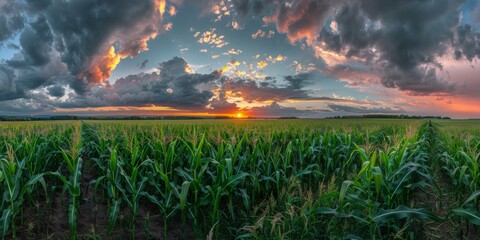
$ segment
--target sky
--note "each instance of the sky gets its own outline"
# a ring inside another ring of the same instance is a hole
[[[321,118],[335,116],[374,114],[440,115],[455,118],[480,118],[480,0],[135,0],[0,0],[0,115],[167,115],[190,116],[279,117]]]

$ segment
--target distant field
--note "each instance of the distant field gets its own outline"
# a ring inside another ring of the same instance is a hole
[[[0,236],[9,239],[98,239],[111,238],[132,239],[339,239],[478,239],[480,220],[479,204],[480,188],[480,120],[404,120],[396,119],[250,120],[229,120],[133,121],[60,121],[32,122],[0,122]]]

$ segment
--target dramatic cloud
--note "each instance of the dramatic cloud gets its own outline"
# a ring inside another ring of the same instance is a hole
[[[0,65],[0,101],[9,100],[24,97],[24,93],[19,89],[18,91],[13,81],[14,77],[14,75],[13,70],[10,69]]]
[[[223,89],[219,91],[219,95],[211,101],[210,105],[207,107],[209,112],[212,113],[223,113],[221,114],[230,113],[234,113],[238,111],[240,109],[235,105],[237,104],[226,101],[228,100],[225,92]]]
[[[27,115],[34,114],[39,114],[47,112],[54,110],[55,109],[48,104],[45,104],[45,98],[39,101],[35,99],[17,99],[13,100],[3,101],[0,107],[0,114],[5,115],[14,115],[23,114]]]
[[[206,0],[0,0],[0,112],[11,112],[74,111],[90,108],[107,109],[111,107],[124,109],[160,107],[189,112],[220,114],[249,111],[259,116],[288,116],[292,115],[317,116],[324,114],[409,113],[430,110],[429,106],[438,106],[431,111],[442,112],[443,107],[454,113],[456,108],[473,116],[480,87],[477,62],[480,58],[479,7],[474,1],[460,0]],[[162,62],[158,68],[150,64]]]
[[[77,98],[63,102],[59,102],[57,106],[63,108],[101,107],[108,106],[146,106],[153,105],[166,106],[181,109],[191,109],[202,110],[209,104],[209,100],[213,95],[211,91],[198,89],[199,85],[208,83],[214,80],[218,76],[211,74],[191,74],[187,72],[188,65],[182,58],[176,58],[160,64],[160,73],[144,73],[132,75],[119,79],[112,85],[94,87],[91,94],[82,98]]]
[[[0,46],[4,41],[9,40],[12,36],[20,31],[24,26],[24,18],[21,13],[17,11],[19,4],[12,0],[7,0],[4,4],[0,4]]]
[[[15,72],[8,75],[18,97],[22,97],[23,93],[41,86],[55,83],[56,76],[49,74],[52,62],[64,64],[67,70],[66,75],[64,66],[61,72],[65,75],[62,81],[68,81],[71,87],[79,94],[83,94],[93,85],[103,82],[110,77],[111,72],[123,58],[137,56],[140,52],[148,50],[147,41],[154,38],[161,30],[162,16],[162,5],[166,5],[164,0],[144,0],[132,2],[127,0],[98,2],[94,0],[50,1],[45,0],[39,1],[29,0],[24,5],[11,0],[1,7],[2,14],[0,18],[0,42],[22,30],[19,36],[20,52],[2,66],[2,72]],[[15,97],[9,93],[10,98]]]
[[[293,43],[304,40],[317,52],[318,57],[328,60],[333,56],[330,52],[335,52],[347,58],[338,57],[337,61],[359,60],[374,66],[386,87],[398,88],[419,95],[428,95],[434,93],[452,92],[454,87],[438,76],[443,66],[435,59],[445,54],[447,49],[451,47],[457,49],[454,56],[458,59],[464,55],[471,62],[479,53],[478,35],[469,25],[459,26],[460,18],[460,11],[463,1],[452,1],[448,0],[428,1],[414,0],[410,1],[394,0],[366,0],[358,1],[300,0],[291,2],[275,1],[273,14],[264,18],[265,23],[274,23],[280,33],[286,33],[289,40]],[[239,11],[246,12],[256,1],[242,1],[243,4],[250,4],[250,6],[239,5]],[[334,19],[328,23],[330,17]]]
[[[275,82],[277,81],[268,76],[264,81],[259,83],[256,81],[240,78],[224,78],[222,84],[223,88],[222,90],[226,92],[230,92],[231,97],[238,97],[248,102],[282,101],[290,99],[307,99],[312,97],[307,93],[309,92],[301,88],[311,79],[311,75],[307,74],[299,74],[301,75],[289,76],[285,76],[283,80],[286,84],[282,85]]]
[[[20,38],[20,43],[22,50],[23,59],[19,60],[13,59],[6,62],[11,66],[15,68],[19,68],[31,66],[36,67],[42,66],[50,62],[50,57],[51,45],[53,41],[53,35],[45,17],[41,16],[34,21],[21,33]]]
[[[480,33],[474,32],[472,26],[468,25],[464,25],[457,28],[455,47],[456,47],[455,54],[455,59],[459,60],[464,57],[471,62],[475,57],[480,59]]]
[[[149,60],[147,59],[146,59],[137,65],[140,69],[144,69]]]
[[[50,86],[52,87],[48,87],[47,90],[49,95],[55,97],[63,97],[65,94],[65,88],[61,86]]]

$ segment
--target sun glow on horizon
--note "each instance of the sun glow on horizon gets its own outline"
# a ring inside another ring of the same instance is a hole
[[[234,115],[236,119],[237,118],[246,118],[246,117],[243,113],[239,112]]]

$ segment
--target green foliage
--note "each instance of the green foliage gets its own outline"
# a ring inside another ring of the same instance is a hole
[[[192,121],[103,121],[44,123],[10,123],[0,126],[3,134],[0,138],[0,211],[0,233],[3,238],[15,236],[18,224],[22,224],[22,210],[27,206],[37,206],[38,199],[45,199],[49,203],[60,188],[69,204],[62,209],[67,213],[71,239],[78,239],[79,210],[85,200],[87,192],[91,187],[96,203],[107,206],[105,216],[108,222],[105,233],[112,234],[127,222],[131,239],[138,235],[139,217],[143,210],[149,210],[147,225],[151,222],[162,225],[164,238],[168,238],[171,226],[185,228],[192,226],[198,238],[280,239],[358,238],[373,239],[418,237],[421,233],[412,226],[418,223],[445,221],[411,198],[414,192],[435,188],[432,168],[439,167],[452,179],[452,183],[459,188],[457,196],[463,203],[450,211],[458,218],[478,225],[478,201],[480,182],[479,171],[480,133],[465,140],[461,136],[451,138],[452,131],[442,131],[438,123],[429,121],[384,119],[316,120],[293,119],[269,121],[258,120]]]

